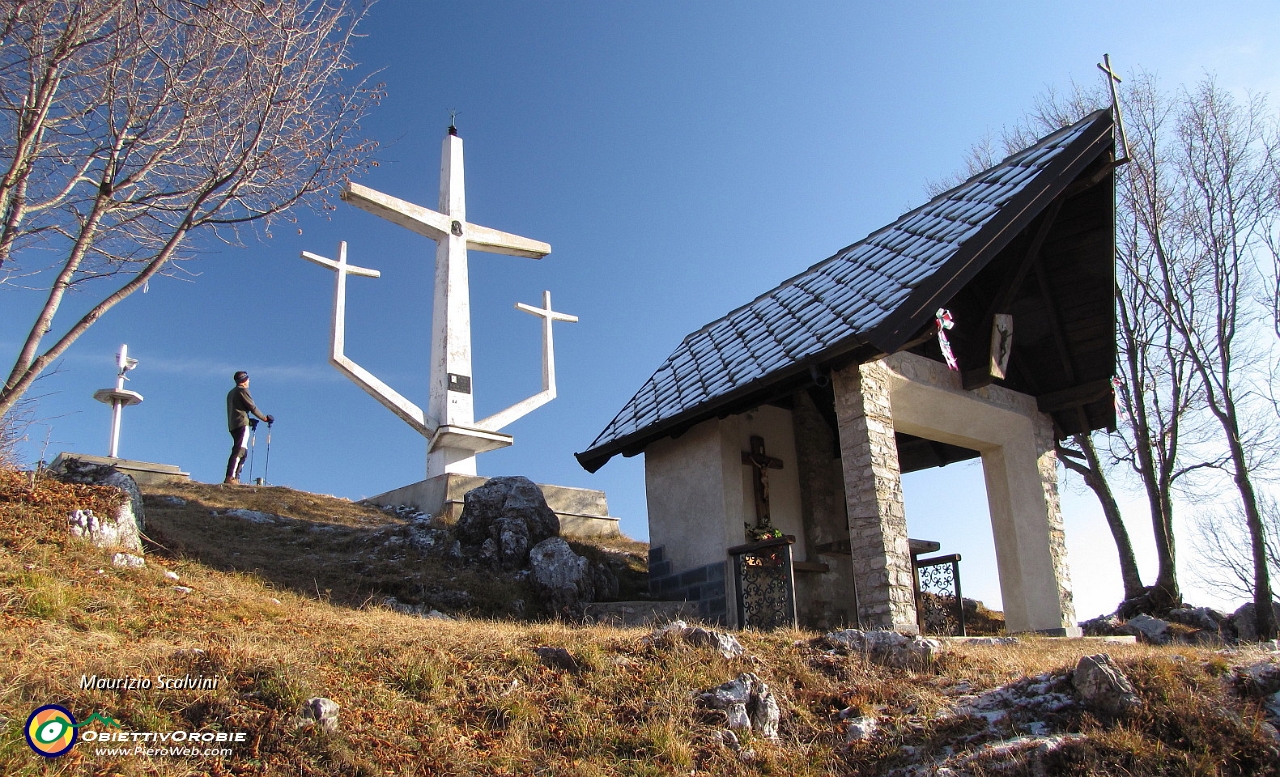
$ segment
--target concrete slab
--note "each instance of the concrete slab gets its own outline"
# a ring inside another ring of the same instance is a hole
[[[66,452],[60,452],[49,466],[49,470],[59,470],[64,459],[77,459],[84,462],[101,466],[112,466],[124,473],[131,475],[139,485],[148,485],[164,483],[190,481],[190,475],[175,465],[164,464],[110,457]]]

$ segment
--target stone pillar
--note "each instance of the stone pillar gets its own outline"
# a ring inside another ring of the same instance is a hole
[[[850,366],[833,374],[853,568],[859,616],[862,626],[914,633],[918,632],[906,523],[890,399],[889,371],[881,362]]]

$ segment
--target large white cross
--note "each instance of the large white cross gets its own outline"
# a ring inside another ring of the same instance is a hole
[[[304,251],[302,257],[336,271],[330,362],[355,383],[428,439],[427,478],[448,473],[476,475],[475,454],[510,445],[513,438],[498,431],[556,396],[551,321],[574,321],[578,318],[550,310],[550,292],[544,292],[543,309],[519,303],[517,308],[543,317],[543,391],[478,422],[474,420],[467,249],[539,259],[551,252],[548,244],[466,222],[462,142],[452,126],[442,145],[439,213],[354,183],[341,194],[345,201],[437,242],[434,282],[429,401],[426,413],[347,357],[344,352],[345,290],[347,274],[378,277],[378,272],[347,264],[345,242],[340,244],[337,262]]]

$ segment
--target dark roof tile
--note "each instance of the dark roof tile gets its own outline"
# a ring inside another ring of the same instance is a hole
[[[836,344],[867,335],[906,302],[912,291],[937,274],[969,240],[1000,214],[1003,208],[1105,114],[1100,111],[1010,157],[784,283],[741,308],[687,336],[579,458],[597,467],[617,450],[614,444],[687,412],[714,406],[722,397],[818,355]]]

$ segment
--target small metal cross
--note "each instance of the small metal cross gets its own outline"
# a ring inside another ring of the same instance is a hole
[[[1122,82],[1121,78],[1115,73],[1109,59],[1109,54],[1104,54],[1104,62],[1096,65],[1105,74],[1112,100],[1112,104],[1119,132],[1122,154],[1122,158],[1116,161],[1117,166],[1130,160],[1130,155],[1119,102],[1115,85]]]

